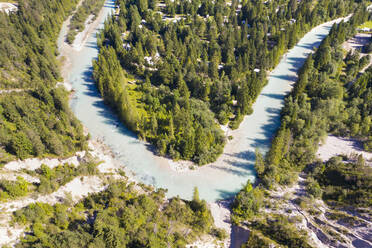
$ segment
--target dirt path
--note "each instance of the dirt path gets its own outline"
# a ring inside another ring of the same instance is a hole
[[[28,91],[31,89],[2,89],[4,90],[0,90],[0,94],[7,94],[15,92],[21,92]]]

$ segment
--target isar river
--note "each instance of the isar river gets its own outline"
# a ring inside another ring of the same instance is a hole
[[[290,91],[293,84],[297,77],[296,72],[300,69],[309,53],[317,46],[328,33],[334,22],[339,22],[341,19],[326,23],[313,29],[302,38],[295,47],[284,56],[277,67],[270,74],[268,84],[265,86],[253,107],[254,111],[252,115],[246,116],[239,129],[229,132],[235,138],[226,144],[224,152],[216,162],[197,169],[178,172],[171,168],[174,164],[172,161],[154,154],[150,145],[140,140],[120,122],[113,112],[104,103],[92,79],[92,60],[97,58],[98,50],[96,43],[96,34],[103,26],[103,22],[115,9],[114,0],[108,0],[103,9],[103,15],[100,16],[98,28],[91,33],[80,50],[76,50],[69,56],[71,64],[66,81],[70,83],[75,91],[74,96],[70,102],[73,112],[88,130],[93,138],[101,139],[112,151],[115,155],[115,159],[133,173],[135,178],[143,183],[167,189],[167,196],[179,196],[184,199],[192,198],[193,187],[198,187],[201,198],[211,202],[216,200],[232,197],[248,180],[255,181],[254,163],[256,147],[263,152],[267,151],[272,138],[280,124],[280,111],[283,105],[285,95]],[[59,43],[63,42],[63,36],[66,30],[65,25],[61,32]]]

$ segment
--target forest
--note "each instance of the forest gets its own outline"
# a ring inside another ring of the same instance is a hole
[[[63,21],[73,9],[77,1],[66,0],[62,1],[52,1],[20,0],[19,5],[19,11],[8,15],[0,11],[0,34],[2,38],[0,42],[0,89],[8,89],[10,92],[0,93],[0,164],[19,158],[24,159],[29,157],[56,156],[66,156],[84,148],[86,144],[86,138],[83,134],[82,126],[72,113],[67,102],[68,97],[65,91],[56,87],[56,82],[62,80],[59,73],[59,68],[56,56],[58,52],[56,48],[56,40]]]
[[[207,233],[223,235],[222,231],[213,227],[213,219],[208,209],[205,201],[199,199],[197,188],[194,192],[193,201],[183,201],[178,198],[166,199],[163,190],[156,191],[143,187],[144,193],[140,194],[136,191],[134,185],[122,180],[111,182],[106,190],[100,193],[94,194],[75,204],[67,200],[52,206],[46,203],[35,203],[15,212],[13,218],[13,222],[29,225],[31,231],[15,247],[62,247],[70,248],[85,247],[160,247],[184,247],[195,238]]]
[[[227,125],[233,129],[238,128],[245,115],[252,113],[252,105],[266,82],[266,72],[275,67],[282,55],[290,48],[308,31],[317,24],[336,17],[345,15],[355,8],[355,1],[299,1],[294,0],[282,1],[245,1],[240,4],[236,1],[232,1],[231,5],[222,0],[216,1],[207,0],[197,1],[167,1],[163,4],[155,0],[120,0],[118,2],[120,10],[119,14],[106,22],[98,41],[100,52],[98,61],[94,62],[94,77],[100,92],[105,102],[114,108],[124,123],[142,139],[150,142],[156,147],[159,154],[169,156],[173,159],[186,159],[201,165],[214,161],[223,150],[226,139],[219,125]]]
[[[263,156],[257,150],[255,166],[259,180],[258,185],[247,183],[235,197],[232,207],[232,220],[234,224],[249,225],[252,231],[245,247],[264,247],[274,244],[286,247],[310,247],[308,237],[285,215],[271,215],[268,219],[262,213],[269,190],[279,185],[292,185],[300,172],[307,172],[306,193],[315,199],[322,199],[330,206],[367,207],[371,205],[371,171],[362,158],[335,157],[323,162],[316,160],[315,155],[319,142],[327,134],[352,137],[360,141],[367,152],[372,150],[371,121],[372,101],[371,66],[360,76],[359,71],[367,65],[367,58],[359,58],[359,52],[343,53],[341,43],[354,35],[356,27],[370,18],[359,1],[332,0],[316,1],[311,0],[251,1],[227,3],[221,0],[167,1],[163,4],[155,0],[118,0],[119,12],[107,21],[98,39],[100,50],[98,58],[93,64],[96,84],[105,102],[115,109],[123,122],[141,138],[155,145],[159,154],[173,158],[191,160],[201,165],[214,161],[222,151],[226,141],[220,125],[227,125],[233,129],[238,127],[244,116],[252,112],[252,105],[266,81],[266,73],[276,65],[281,57],[302,35],[321,22],[355,12],[350,21],[333,27],[329,35],[308,59],[299,74],[299,79],[292,92],[286,99],[282,114],[282,124],[267,155]],[[165,197],[166,191],[132,183],[126,180],[115,181],[97,171],[97,161],[84,161],[77,167],[66,163],[52,168],[45,165],[34,171],[21,171],[38,179],[38,183],[30,183],[20,176],[15,180],[0,179],[0,202],[17,200],[23,197],[51,194],[78,176],[95,175],[104,180],[105,190],[91,195],[77,202],[68,197],[53,205],[39,202],[31,204],[13,213],[12,223],[26,228],[17,247],[184,247],[203,235],[224,239],[227,234],[213,225],[213,219],[205,201],[200,199],[196,187],[191,201]],[[61,80],[56,39],[62,23],[75,10],[78,0],[19,0],[19,11],[7,15],[0,12],[0,90],[7,89],[11,91],[0,93],[0,167],[8,161],[33,157],[65,157],[87,148],[87,140],[81,124],[73,115],[68,105],[68,93],[55,85]],[[76,19],[81,24],[89,14],[78,11]]]
[[[282,124],[273,141],[272,146],[266,157],[264,166],[260,165],[257,171],[262,179],[263,183],[269,187],[274,183],[289,184],[293,181],[293,175],[287,171],[300,171],[313,161],[321,139],[328,133],[340,136],[350,136],[361,140],[364,144],[364,148],[368,151],[371,137],[372,124],[371,119],[372,115],[371,102],[371,82],[367,82],[372,68],[368,68],[364,74],[359,77],[358,72],[366,65],[363,58],[359,58],[358,54],[347,53],[344,59],[341,43],[355,35],[356,26],[369,19],[368,13],[362,6],[353,16],[349,22],[334,25],[328,36],[323,40],[316,53],[308,58],[300,72],[298,81],[291,94],[285,101],[285,105],[282,111]],[[355,82],[350,86],[349,82],[355,78]]]
[[[76,35],[84,30],[86,21],[87,21],[88,17],[93,16],[88,20],[90,21],[94,21],[102,7],[103,7],[105,0],[84,0],[80,6],[78,8],[71,18],[69,29],[67,36],[67,43],[72,44],[75,39]]]
[[[27,200],[32,201],[44,196],[49,197],[60,188],[73,180],[82,180],[86,177],[92,176],[101,178],[105,184],[104,191],[90,195],[77,202],[72,195],[67,193],[56,204],[38,202],[32,203],[12,213],[12,220],[9,226],[8,237],[14,225],[23,229],[15,247],[184,247],[201,236],[208,235],[217,239],[226,239],[226,233],[222,230],[214,227],[213,219],[205,201],[199,198],[198,189],[195,187],[193,200],[185,201],[178,198],[165,198],[165,190],[158,190],[139,184],[129,183],[123,173],[116,174],[122,179],[115,181],[110,174],[104,175],[96,168],[101,162],[91,158],[86,161],[85,157],[76,165],[66,163],[53,167],[43,164],[36,170],[6,171],[16,178],[13,179],[2,173],[0,181],[0,204]],[[0,93],[0,168],[9,161],[34,157],[62,158],[73,155],[77,150],[89,153],[87,143],[89,135],[84,136],[82,125],[74,116],[68,105],[68,94],[62,87],[56,87],[56,83],[62,81],[59,71],[60,62],[56,58],[58,54],[56,42],[62,23],[75,8],[78,1],[59,1],[19,0],[18,11],[8,15],[0,12],[0,54],[0,90],[5,90]],[[190,100],[190,106],[196,106],[201,103]],[[34,178],[35,182],[30,182],[21,175]],[[8,210],[0,216],[7,219]],[[201,115],[199,111],[194,111],[195,116]],[[212,123],[210,118],[205,125]]]
[[[357,210],[371,205],[372,173],[371,168],[367,165],[362,157],[334,157],[325,162],[320,161],[315,157],[320,141],[328,134],[345,137],[351,137],[363,143],[365,151],[370,151],[372,123],[372,110],[371,106],[372,98],[372,88],[371,79],[372,67],[367,68],[364,73],[358,73],[368,65],[369,55],[360,58],[359,51],[345,53],[341,45],[345,41],[355,35],[357,26],[372,18],[362,4],[354,13],[350,20],[333,26],[329,34],[322,42],[315,52],[309,56],[299,73],[299,77],[292,91],[286,99],[281,115],[281,126],[273,139],[271,147],[265,157],[257,150],[255,167],[259,180],[255,188],[248,183],[235,197],[232,207],[232,221],[237,224],[247,224],[253,233],[247,243],[247,247],[265,247],[272,243],[284,245],[288,247],[310,247],[306,237],[288,223],[293,221],[290,217],[265,214],[262,208],[270,206],[268,202],[269,190],[273,191],[279,186],[292,186],[297,180],[299,173],[307,174],[306,185],[306,191],[311,203],[317,198],[323,199],[330,209],[340,209],[352,206]],[[303,208],[305,198],[296,199],[299,208]],[[315,209],[310,208],[306,211],[317,213]],[[290,231],[280,230],[288,227]]]

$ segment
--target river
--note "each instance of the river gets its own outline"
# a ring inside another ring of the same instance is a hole
[[[123,164],[126,170],[132,172],[135,178],[143,183],[167,189],[167,196],[179,196],[184,199],[192,198],[193,187],[198,187],[201,198],[211,202],[219,199],[232,197],[248,180],[255,181],[254,162],[255,158],[254,153],[256,148],[263,152],[267,151],[272,137],[280,124],[280,111],[283,105],[285,95],[290,91],[293,83],[297,78],[296,73],[302,65],[313,48],[318,46],[323,38],[327,35],[333,23],[341,20],[339,19],[324,24],[313,29],[302,38],[295,47],[284,56],[277,67],[270,73],[269,80],[253,107],[254,111],[252,115],[246,116],[239,129],[229,132],[235,138],[227,143],[223,153],[216,162],[197,169],[180,172],[171,169],[174,163],[168,159],[154,155],[149,144],[139,140],[134,133],[130,131],[122,124],[111,110],[104,104],[92,79],[92,60],[96,58],[98,53],[96,42],[97,29],[92,31],[81,49],[70,51],[68,60],[70,65],[68,71],[68,76],[64,79],[70,83],[75,91],[74,96],[70,102],[73,112],[88,130],[93,138],[101,139],[113,152],[117,161]],[[111,14],[114,8],[114,0],[108,0],[105,5],[98,20],[100,23],[96,29],[102,28],[104,20]],[[67,30],[64,24],[58,42],[60,47],[63,42],[63,36]]]

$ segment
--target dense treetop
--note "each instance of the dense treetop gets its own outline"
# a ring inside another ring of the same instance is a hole
[[[155,191],[144,187],[140,190],[145,192],[140,194],[135,190],[135,186],[122,180],[115,182],[111,182],[107,189],[103,192],[91,195],[77,204],[67,201],[52,206],[46,203],[38,203],[32,204],[14,213],[14,221],[23,224],[29,225],[31,231],[15,247],[98,247],[178,247],[184,247],[196,238],[206,234],[223,235],[223,231],[213,227],[213,219],[204,201],[198,199],[197,194],[192,201],[183,201],[178,198],[165,199],[163,190]]]
[[[57,155],[66,155],[83,148],[85,143],[82,126],[73,115],[68,106],[66,93],[61,89],[55,87],[57,80],[61,80],[56,59],[56,39],[63,21],[75,6],[77,1],[64,0],[60,1],[51,1],[21,0],[19,4],[19,10],[8,15],[2,12],[0,14],[0,89],[21,89],[21,92],[4,93],[0,94],[0,164],[15,158],[23,159],[32,156]]]
[[[355,7],[353,1],[299,1],[294,0],[272,1],[243,1],[240,5],[237,0],[229,4],[222,0],[184,1],[166,1],[162,3],[155,0],[118,0],[120,11],[118,15],[107,21],[98,43],[101,48],[99,59],[95,64],[95,80],[105,101],[116,109],[124,123],[141,137],[153,143],[161,155],[167,154],[174,159],[186,159],[202,164],[214,161],[223,150],[224,136],[217,124],[228,124],[232,128],[237,128],[245,115],[253,111],[251,107],[266,82],[266,72],[277,64],[281,55],[312,27],[328,19],[344,15]]]
[[[264,158],[257,150],[255,167],[259,178],[258,185],[255,189],[249,183],[235,197],[232,209],[232,220],[236,223],[248,225],[252,233],[247,243],[247,247],[263,247],[275,244],[284,245],[288,247],[309,247],[309,242],[304,234],[296,230],[284,215],[274,216],[268,211],[263,211],[269,197],[265,197],[266,190],[272,190],[279,185],[289,186],[296,181],[300,171],[307,175],[306,186],[307,195],[314,204],[314,198],[323,198],[330,209],[336,208],[340,209],[351,206],[356,207],[370,207],[372,170],[361,157],[356,158],[344,156],[344,161],[339,157],[333,158],[326,162],[321,162],[317,160],[315,155],[322,137],[330,133],[342,136],[351,136],[364,143],[364,150],[369,150],[371,145],[372,115],[370,104],[372,88],[371,79],[372,67],[368,68],[364,73],[359,73],[368,64],[369,55],[360,58],[358,51],[345,53],[341,46],[344,41],[355,35],[356,27],[370,18],[365,6],[360,5],[347,23],[335,24],[314,54],[310,55],[299,73],[299,78],[290,95],[286,98],[281,117],[282,124],[272,142],[271,148]],[[316,213],[315,209],[305,209],[299,204],[297,208],[310,213]]]

